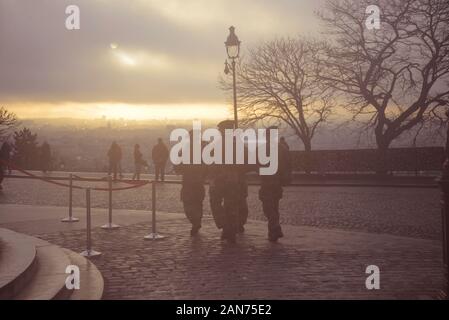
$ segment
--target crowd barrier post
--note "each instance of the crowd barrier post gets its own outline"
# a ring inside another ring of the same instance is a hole
[[[109,174],[108,179],[108,223],[107,223],[101,227],[104,229],[108,229],[110,230],[114,229],[118,229],[120,226],[112,222],[112,193],[113,195],[112,186],[112,178]]]
[[[144,239],[149,240],[160,240],[162,239],[166,237],[162,235],[157,233],[156,226],[156,186],[157,182],[153,180],[151,183],[152,189],[152,232],[144,237]]]
[[[93,257],[101,255],[103,253],[94,250],[92,249],[91,228],[91,199],[90,194],[91,196],[91,191],[88,187],[86,190],[86,227],[87,225],[86,233],[87,239],[86,246],[86,250],[79,254],[85,257]]]
[[[78,222],[79,220],[79,218],[73,217],[73,178],[73,174],[70,174],[69,177],[69,207],[68,205],[69,211],[69,216],[60,220],[63,222]]]

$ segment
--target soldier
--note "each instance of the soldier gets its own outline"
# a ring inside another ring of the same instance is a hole
[[[238,233],[244,233],[245,229],[244,230],[244,225],[246,224],[248,216],[248,207],[247,203],[248,191],[248,187],[246,179],[246,172],[249,170],[245,168],[240,168],[239,177],[239,195],[238,218]]]
[[[283,237],[283,235],[279,220],[280,215],[279,210],[279,202],[283,195],[283,186],[290,184],[291,174],[291,170],[289,152],[283,143],[278,145],[278,171],[273,175],[261,175],[261,187],[259,191],[259,198],[262,203],[264,215],[267,217],[268,223],[268,240],[275,243],[279,238]],[[267,143],[266,147],[269,148],[270,138],[270,133],[269,129],[277,129],[277,127],[269,127],[266,135]]]
[[[203,206],[202,206],[205,195],[205,190],[204,185],[207,172],[207,167],[201,164],[197,165],[189,164],[176,165],[175,170],[177,173],[182,175],[182,181],[181,198],[186,216],[192,225],[191,236],[197,235],[199,230],[201,227],[201,222],[203,214]],[[190,141],[192,141],[193,132],[191,130],[190,135]],[[191,153],[193,153],[193,147],[191,143],[190,147]]]
[[[209,196],[211,209],[217,228],[222,229],[222,239],[225,239],[232,243],[235,242],[235,238],[239,228],[239,219],[238,215],[240,199],[241,199],[240,180],[240,174],[238,166],[230,164],[224,164],[220,165],[212,165],[210,169],[210,181]],[[234,129],[234,121],[227,120],[219,123],[218,128],[224,138],[224,130],[229,129]],[[224,151],[224,142],[222,145]]]

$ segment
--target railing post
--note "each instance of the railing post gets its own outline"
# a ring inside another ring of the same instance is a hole
[[[73,216],[73,210],[72,206],[73,200],[73,174],[70,174],[69,177],[69,216],[66,218],[61,219],[62,222],[78,222],[79,220],[78,218],[74,217]]]
[[[111,230],[112,229],[116,229],[120,227],[119,225],[113,224],[112,219],[112,193],[113,195],[112,186],[112,177],[110,176],[108,176],[108,223],[102,226],[103,229],[107,229]]]
[[[91,230],[91,202],[90,193],[91,191],[88,187],[86,190],[86,235],[87,237],[86,250],[80,253],[80,255],[87,257],[93,257],[98,256],[102,254],[101,252],[98,252],[92,249]]]
[[[144,239],[149,240],[159,240],[165,238],[165,236],[158,234],[156,228],[156,186],[157,182],[153,180],[151,183],[152,189],[152,232],[144,237]]]

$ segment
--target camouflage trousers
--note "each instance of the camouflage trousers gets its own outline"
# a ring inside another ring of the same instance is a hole
[[[268,221],[268,230],[269,234],[276,234],[281,232],[280,220],[279,205],[280,200],[282,197],[283,189],[281,185],[277,183],[264,184],[263,182],[261,189],[259,191],[259,199],[261,200],[262,204],[263,211]]]
[[[262,200],[262,205],[264,214],[266,217],[268,221],[268,230],[269,234],[275,234],[281,231],[280,221],[279,204],[279,200],[277,199],[272,199],[268,200]]]
[[[224,188],[213,186],[209,187],[209,196],[211,209],[214,220],[217,228],[221,229],[232,234],[236,234],[239,221],[238,211],[239,213],[239,196],[237,188]]]
[[[184,200],[183,203],[184,211],[187,218],[194,227],[201,227],[201,222],[203,214],[203,211],[202,200],[197,199],[195,200],[190,200],[188,201]]]

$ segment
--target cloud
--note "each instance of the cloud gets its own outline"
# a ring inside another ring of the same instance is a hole
[[[0,0],[0,102],[25,102],[48,103],[69,102],[84,103],[109,102],[129,104],[166,104],[214,102],[225,103],[224,95],[218,88],[217,79],[222,70],[225,57],[224,42],[230,25],[235,25],[244,49],[260,40],[280,35],[312,32],[316,28],[313,19],[313,10],[318,2],[311,0],[300,1],[294,0],[213,0],[138,0],[134,1],[118,0]],[[81,29],[76,31],[65,30],[65,7],[72,4],[79,5],[81,12]],[[118,44],[115,49],[111,48],[112,43]]]

